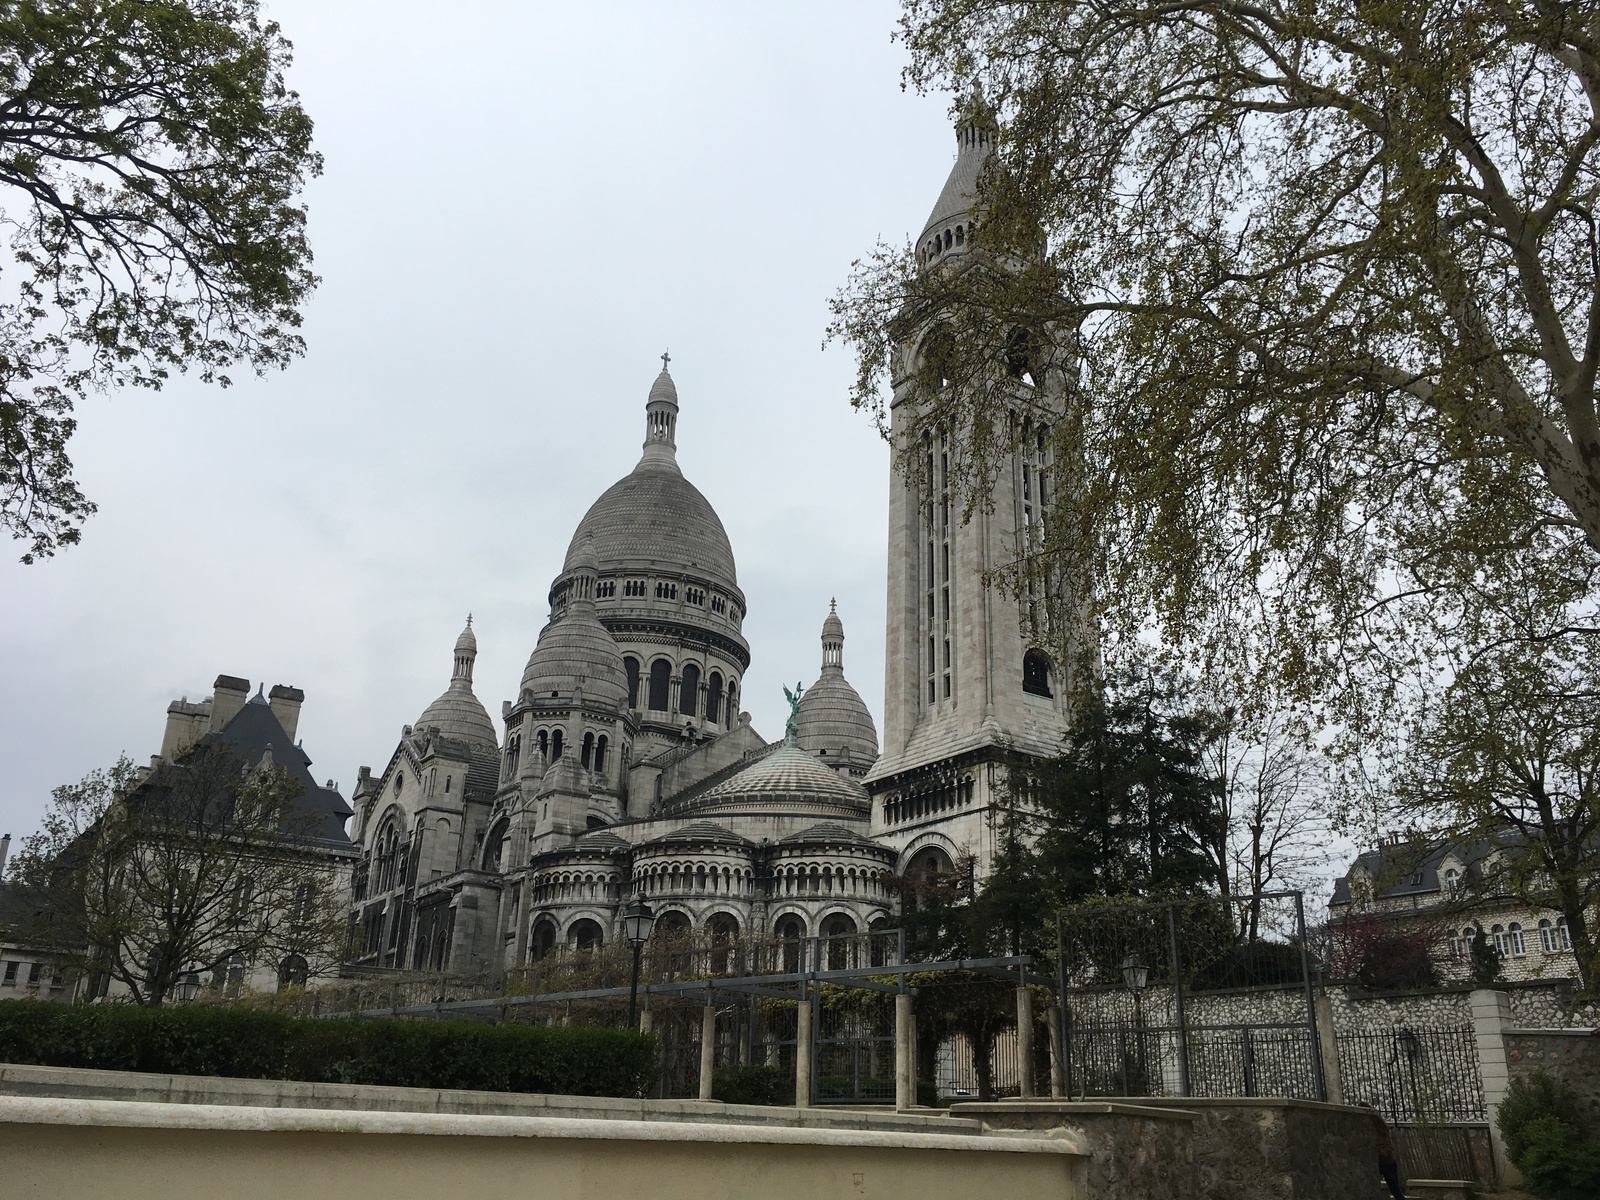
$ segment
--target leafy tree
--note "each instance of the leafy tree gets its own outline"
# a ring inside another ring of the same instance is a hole
[[[1496,1119],[1505,1140],[1508,1155],[1524,1174],[1524,1186],[1542,1200],[1584,1200],[1600,1191],[1600,1143],[1581,1112],[1571,1088],[1542,1070],[1513,1077],[1505,1098],[1497,1108]]]
[[[316,283],[299,192],[320,171],[322,158],[311,149],[312,122],[284,81],[292,50],[275,23],[261,21],[257,0],[6,0],[0,9],[0,221],[17,268],[0,299],[0,527],[28,543],[25,563],[74,543],[94,506],[77,488],[67,450],[75,405],[91,392],[121,386],[161,388],[173,370],[197,369],[204,380],[228,384],[227,370],[241,361],[256,371],[283,366],[303,350],[299,310]]]
[[[1207,773],[1202,754],[1215,729],[1210,717],[1182,711],[1174,695],[1158,693],[1151,679],[1124,681],[1078,701],[1062,754],[1050,760],[1018,759],[1009,770],[1017,818],[1035,837],[1036,864],[1027,867],[1057,906],[1095,897],[1156,897],[1192,894],[1217,888],[1220,872],[1206,852],[1225,833],[1217,779]]]
[[[311,844],[312,822],[294,802],[301,786],[280,767],[266,762],[249,768],[220,743],[204,740],[178,763],[160,763],[143,781],[125,757],[109,770],[93,772],[79,783],[55,789],[42,829],[25,840],[13,873],[48,918],[33,935],[67,957],[81,973],[121,985],[136,1003],[158,1007],[189,971],[211,972],[220,984],[236,964],[267,961],[280,968],[293,955],[296,969],[317,970],[338,956],[341,925],[332,870]]]
[[[1502,980],[1503,957],[1500,951],[1481,928],[1476,928],[1468,946],[1470,978],[1475,987],[1490,988]]]
[[[1437,987],[1441,980],[1432,953],[1438,941],[1438,932],[1430,928],[1402,927],[1369,913],[1329,926],[1329,966],[1335,978],[1353,980],[1368,988],[1379,990]]]
[[[1088,580],[1106,660],[1117,664],[1154,637],[1239,695],[1279,694],[1329,723],[1345,769],[1342,821],[1368,834],[1403,827],[1452,838],[1513,836],[1529,850],[1507,858],[1511,894],[1558,908],[1585,934],[1580,967],[1594,986],[1590,880],[1600,879],[1584,715],[1600,688],[1590,664],[1600,661],[1600,406],[1600,247],[1593,218],[1600,193],[1600,35],[1589,11],[1563,4],[1236,5],[1229,0],[1083,0],[995,5],[976,0],[905,0],[901,25],[912,86],[951,89],[966,121],[991,126],[996,148],[980,180],[977,229],[949,266],[919,263],[914,248],[878,247],[834,300],[831,333],[857,350],[855,403],[883,419],[885,381],[905,387],[921,422],[947,430],[972,499],[1015,450],[1014,374],[1001,369],[1022,334],[1032,376],[1065,399],[1051,433],[1059,477],[1041,548],[996,571],[998,582],[1019,591],[1033,578]],[[912,335],[938,324],[937,368]]]

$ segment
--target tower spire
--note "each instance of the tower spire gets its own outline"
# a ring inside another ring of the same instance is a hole
[[[472,628],[472,618],[469,613],[465,627],[455,643],[453,658],[452,686],[459,684],[470,690],[472,683],[473,671],[477,650],[477,640]]]
[[[669,373],[670,353],[665,351],[661,356],[663,367],[652,386],[647,401],[647,426],[642,463],[676,469],[675,446],[675,432],[679,406],[675,384]]]

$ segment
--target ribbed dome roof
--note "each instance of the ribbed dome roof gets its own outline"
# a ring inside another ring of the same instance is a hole
[[[451,684],[448,689],[427,707],[413,726],[417,729],[437,728],[444,736],[495,749],[498,745],[496,729],[487,712],[472,690],[472,670],[477,650],[476,636],[471,629],[471,617],[455,643]]]
[[[833,758],[839,750],[847,748],[853,761],[865,764],[878,758],[878,746],[874,721],[866,704],[840,670],[828,669],[802,696],[796,716],[797,735],[800,747],[813,756],[827,750],[827,758]]]
[[[880,844],[861,834],[835,822],[822,822],[780,839],[780,844],[796,845],[839,844],[864,846],[890,854],[894,853]]]
[[[719,825],[705,821],[695,821],[643,844],[642,849],[654,846],[690,843],[712,843],[737,846],[749,846],[749,840]]]
[[[621,708],[626,702],[627,684],[621,652],[611,634],[595,619],[591,605],[572,605],[565,616],[547,623],[528,661],[522,680],[523,689],[531,691],[535,700],[548,697],[552,691],[568,695],[581,685],[585,698]]]
[[[794,742],[787,742],[691,801],[696,810],[753,801],[806,803],[820,800],[867,809],[866,791],[828,768]]]
[[[958,153],[957,159],[918,239],[919,244],[937,229],[941,230],[949,223],[969,218],[977,198],[979,178],[994,145],[995,132],[988,120],[981,120],[976,124],[965,121],[957,127]]]
[[[575,569],[578,547],[585,536],[590,537],[600,573],[609,574],[650,563],[659,569],[696,574],[730,589],[738,587],[733,552],[722,523],[707,499],[671,464],[641,463],[633,472],[608,488],[583,517],[569,546],[564,571]]]
[[[869,709],[842,672],[844,628],[833,603],[822,627],[822,664],[820,677],[801,697],[795,716],[798,744],[808,753],[838,759],[842,750],[848,750],[850,762],[866,766],[877,760],[878,750],[875,727]]]
[[[471,690],[470,684],[456,679],[448,690],[429,705],[415,723],[417,729],[436,728],[445,736],[492,747],[497,746],[497,734],[493,723],[484,707]]]

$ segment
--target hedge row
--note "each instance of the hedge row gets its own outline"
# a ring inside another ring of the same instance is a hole
[[[656,1049],[653,1037],[623,1030],[376,1018],[295,1018],[273,1013],[204,1006],[148,1008],[125,1005],[73,1006],[28,1000],[0,1000],[0,1062],[209,1076],[604,1096],[638,1096],[655,1075]]]

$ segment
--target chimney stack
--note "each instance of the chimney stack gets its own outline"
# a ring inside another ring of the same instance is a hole
[[[270,708],[289,738],[291,744],[295,742],[299,712],[304,699],[304,692],[300,688],[277,684],[268,693]]]
[[[0,838],[0,880],[3,880],[6,861],[8,856],[9,847],[11,840],[11,836],[9,833]]]
[[[220,675],[215,679],[209,727],[211,731],[221,731],[244,706],[249,697],[249,680],[226,675]]]

